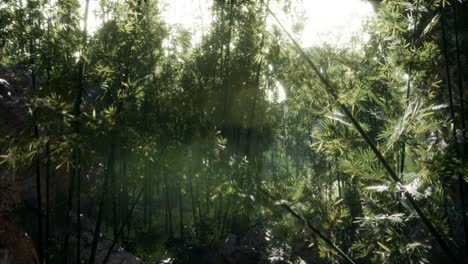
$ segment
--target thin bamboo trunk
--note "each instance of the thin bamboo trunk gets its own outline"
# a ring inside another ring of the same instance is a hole
[[[231,117],[231,105],[230,101],[231,97],[231,91],[229,74],[230,72],[231,41],[232,33],[232,26],[234,21],[232,12],[233,0],[231,0],[229,6],[229,10],[227,13],[229,15],[227,38],[222,44],[223,46],[226,45],[226,49],[225,56],[223,59],[222,64],[223,69],[221,69],[222,75],[222,87],[224,90],[223,106],[222,119],[222,128],[226,134],[227,138],[232,140],[234,133],[232,130],[234,128],[229,128],[227,124],[228,121]],[[222,11],[223,13],[223,19],[224,17],[224,3],[223,5]],[[223,29],[222,29],[224,34],[224,27]],[[223,23],[224,25],[224,18]]]
[[[201,203],[199,198],[198,191],[197,193],[197,203],[198,207],[199,221],[200,224],[204,222],[202,215]]]
[[[45,230],[44,253],[44,257],[45,263],[50,264],[50,243],[49,245],[50,239],[50,178],[51,174],[50,169],[51,165],[50,148],[50,138],[47,139],[46,146],[46,183],[45,189],[46,195],[45,224]],[[50,35],[51,21],[50,16],[47,20],[47,56],[46,61],[47,59],[46,74],[46,81],[48,90],[50,90],[50,84],[51,76],[50,78],[51,64],[51,39]],[[50,137],[50,133],[46,132],[48,137]],[[50,131],[50,128],[47,128],[46,131]]]
[[[127,170],[126,159],[124,156],[121,161],[121,166],[122,170],[121,175],[122,173],[122,178],[121,203],[122,210],[121,214],[122,218],[121,222],[123,223],[125,221],[124,217],[127,215],[128,207],[128,187]],[[123,248],[125,245],[126,247],[125,242],[125,229],[124,231],[123,229],[121,239]]]
[[[166,172],[164,176],[165,180],[165,186],[166,206],[166,232],[168,232],[170,238],[174,237],[173,236],[172,214],[172,210],[170,201],[169,188],[167,172]]]
[[[114,172],[114,163],[115,159],[114,154],[115,144],[114,135],[111,135],[111,141],[108,165],[104,177],[104,181],[98,209],[98,213],[96,221],[91,249],[90,257],[88,263],[90,264],[94,264],[96,255],[97,246],[99,238],[103,215],[105,198],[107,193],[109,183],[109,179],[113,177],[112,175]]]
[[[45,219],[45,231],[44,252],[44,257],[45,263],[49,264],[50,262],[50,247],[49,243],[50,239],[50,169],[51,165],[50,150],[50,144],[49,139],[46,144],[46,181],[45,186],[46,198]]]
[[[218,199],[218,209],[216,213],[215,212],[216,226],[216,233],[217,233],[219,238],[221,238],[222,221],[223,207],[224,203],[223,202],[223,196],[221,192]]]
[[[82,38],[82,47],[80,58],[79,85],[78,88],[74,106],[75,122],[75,131],[77,135],[80,135],[80,127],[79,118],[81,115],[81,110],[82,94],[84,89],[85,75],[85,71],[86,63],[84,58],[84,54],[86,51],[87,33],[88,13],[89,9],[89,0],[85,0],[84,27]],[[81,168],[80,153],[78,143],[75,147],[74,152],[75,161],[74,159],[74,172],[77,184],[76,201],[77,199],[76,208],[76,216],[77,220],[76,233],[76,263],[81,263],[81,244],[80,246],[81,238],[81,178]]]
[[[164,191],[165,191],[164,195],[165,199],[164,198],[165,204],[165,230],[166,234],[169,234],[169,203],[168,196],[167,175],[164,175]]]
[[[192,213],[193,221],[193,225],[195,226],[197,225],[196,214],[196,209],[194,195],[193,188],[192,177],[193,173],[192,171],[192,175],[189,176],[189,183],[191,203]]]
[[[225,231],[226,233],[228,228],[227,225],[228,215],[229,215],[231,203],[229,199],[228,200],[226,206],[226,208],[224,210],[224,214],[222,220],[221,228],[220,233],[220,238],[223,238],[225,233]]]
[[[114,240],[117,239],[119,220],[118,222],[117,201],[117,184],[118,186],[117,174],[114,173],[114,175],[113,179],[111,183],[111,191],[112,217],[111,221],[112,223],[112,229]]]
[[[183,179],[179,178],[179,199],[179,209],[180,227],[180,237],[183,242],[184,240],[184,229],[183,212],[183,198],[181,180]]]
[[[149,205],[148,211],[149,209],[148,216],[148,231],[150,231],[152,227],[153,220],[154,206],[154,202],[153,183],[154,183],[151,171],[149,171],[147,182],[148,194],[148,207]]]
[[[75,179],[72,174],[68,171],[68,176],[69,174],[68,181],[69,179],[68,186],[68,192],[67,207],[65,221],[65,235],[62,250],[61,248],[62,258],[62,262],[66,264],[68,261],[68,255],[69,241],[71,230],[71,221],[73,205],[73,201],[75,186]]]
[[[453,11],[454,15],[454,19],[455,41],[456,54],[457,74],[457,80],[460,104],[460,111],[461,125],[463,133],[467,133],[466,128],[464,102],[463,90],[462,71],[461,61],[460,44],[458,29],[458,13],[459,1],[455,0],[452,6]],[[465,253],[468,254],[468,239],[467,241],[467,248],[465,248]]]
[[[38,232],[37,244],[38,250],[38,254],[40,263],[43,263],[44,250],[43,245],[43,234],[42,203],[41,184],[40,153],[40,149],[41,148],[37,147],[37,152],[35,158],[36,189],[37,222]],[[30,64],[31,70],[31,74],[32,90],[35,94],[33,95],[37,96],[36,77],[35,49],[34,36],[34,30],[29,39]],[[39,130],[37,122],[37,111],[33,109],[33,118],[34,138],[39,142]],[[35,29],[34,21],[34,17],[32,13],[30,13],[30,25],[31,29]],[[32,2],[28,1],[28,5],[32,10]]]
[[[43,242],[43,231],[42,210],[42,203],[41,182],[40,165],[40,161],[39,157],[37,157],[35,163],[36,163],[35,168],[36,166],[36,184],[37,206],[37,213],[38,235],[38,251],[39,259],[40,263],[43,263],[43,255],[44,251]],[[34,126],[35,134],[36,138],[38,138],[38,130],[37,125]],[[39,156],[39,153],[36,154]]]
[[[457,124],[455,115],[453,98],[451,80],[449,66],[448,46],[446,38],[445,23],[445,16],[443,11],[441,8],[441,23],[444,55],[446,67],[447,81],[447,85],[449,96],[449,101],[451,120],[452,118],[453,129],[452,131],[457,157],[461,157],[463,162],[463,149],[461,153],[458,145]],[[459,192],[460,206],[460,213],[463,218],[464,242],[464,248],[465,246],[464,255],[466,260],[468,257],[468,225],[466,217],[465,192],[464,188],[465,182],[463,175],[457,171]]]

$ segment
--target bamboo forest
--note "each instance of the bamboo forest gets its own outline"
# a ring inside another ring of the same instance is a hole
[[[0,264],[193,264],[418,263],[468,263],[468,119],[468,0],[0,0]]]

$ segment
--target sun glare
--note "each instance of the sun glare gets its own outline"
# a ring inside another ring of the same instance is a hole
[[[271,1],[270,7],[276,14],[287,28],[292,32],[295,25],[302,24],[302,30],[297,36],[301,45],[305,47],[317,46],[326,43],[333,46],[340,47],[345,47],[349,45],[353,36],[359,36],[362,25],[366,18],[374,14],[374,10],[369,2],[362,0],[292,0],[290,9],[286,15],[282,10],[281,1]],[[211,12],[212,0],[160,0],[159,5],[162,17],[169,26],[174,26],[178,25],[193,33],[192,43],[195,44],[199,43],[203,35],[208,31],[211,24],[212,15]],[[88,21],[88,31],[92,34],[100,27],[100,21],[96,14],[99,6],[100,0],[90,0],[90,9]],[[270,17],[268,22],[271,26],[274,22]],[[81,0],[83,12],[85,0]]]
[[[180,26],[192,33],[192,44],[198,44],[202,38],[202,36],[206,33],[210,26],[212,17],[211,10],[212,0],[159,0],[159,6],[162,17],[169,26]]]
[[[363,22],[374,13],[373,7],[368,1],[356,0],[336,0],[332,1],[314,0],[303,0],[304,4],[304,8],[307,16],[302,37],[302,45],[309,46],[319,45],[323,43],[339,46],[345,46],[349,44],[353,35],[358,35],[362,29]]]
[[[335,47],[347,47],[352,45],[351,41],[354,36],[361,37],[365,40],[366,37],[361,33],[363,23],[366,19],[374,14],[373,6],[368,2],[361,0],[336,0],[332,1],[320,0],[292,0],[291,5],[286,14],[283,10],[283,6],[277,3],[269,6],[289,32],[295,33],[301,46],[308,47],[323,45],[325,43]],[[273,18],[270,17],[268,24],[272,25],[276,23]],[[303,29],[297,32],[293,29],[298,26]]]

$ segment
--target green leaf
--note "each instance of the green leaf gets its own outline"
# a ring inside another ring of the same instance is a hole
[[[378,241],[377,240],[377,244],[386,251],[389,252],[391,251],[389,248],[382,243]]]

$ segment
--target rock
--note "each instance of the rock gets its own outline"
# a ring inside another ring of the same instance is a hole
[[[224,241],[223,247],[222,248],[221,253],[223,257],[230,256],[232,256],[236,250],[236,249],[238,245],[238,239],[236,235],[231,234],[229,235],[228,235]]]
[[[38,257],[33,243],[29,237],[27,233],[25,233],[23,229],[10,219],[6,217],[0,217],[0,263],[11,264],[35,263],[39,263]]]
[[[175,263],[175,259],[171,258],[168,258],[168,259],[156,261],[157,262],[153,262],[153,264],[171,264]]]
[[[107,263],[108,264],[141,264],[144,262],[137,257],[126,251],[118,245],[115,245],[111,252],[111,254]],[[114,241],[107,239],[99,239],[96,251],[96,256],[95,263],[102,263],[106,256],[108,251]],[[83,232],[81,236],[82,244],[82,248],[81,253],[82,259],[88,259],[91,251],[92,240],[93,234],[90,232]]]
[[[9,82],[4,79],[0,78],[0,95],[7,95],[9,91],[10,87],[10,86]]]
[[[237,236],[233,235],[229,235],[224,241],[222,249],[221,254],[226,263],[235,264],[254,264],[259,263],[260,259],[260,255],[258,250],[250,245],[246,244],[240,244],[241,240]]]
[[[201,246],[196,246],[191,248],[190,249],[190,263],[214,264],[223,263],[223,260],[216,248],[205,247]]]
[[[94,233],[95,221],[89,218],[82,215],[81,218],[81,222],[82,232],[80,237],[81,241],[81,258],[84,260],[88,260],[90,256]],[[117,244],[115,244],[112,250],[107,264],[143,264],[142,260],[128,252],[121,247]],[[96,250],[96,256],[95,263],[102,263],[107,254],[108,250],[112,246],[113,242],[112,240],[100,237],[98,243]],[[75,215],[72,222],[76,225],[76,215]]]

